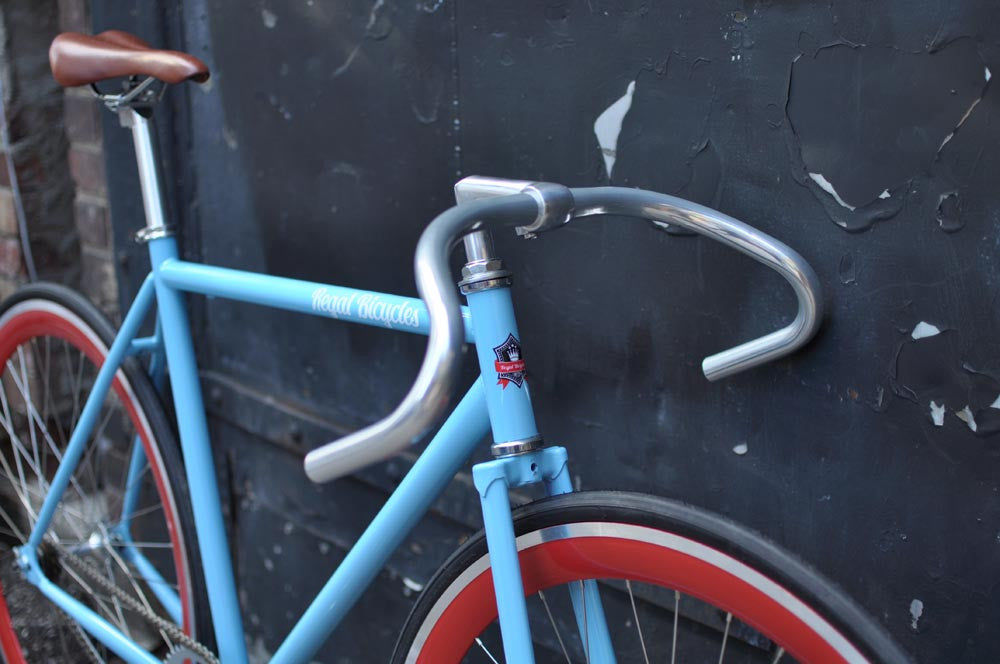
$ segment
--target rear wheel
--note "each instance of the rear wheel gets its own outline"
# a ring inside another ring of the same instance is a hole
[[[611,492],[589,492],[561,496],[535,503],[514,512],[515,531],[537,662],[590,662],[587,641],[580,636],[566,586],[596,579],[618,663],[631,662],[907,662],[908,658],[864,611],[813,570],[751,532],[727,520],[683,504],[646,495]],[[503,662],[503,654],[485,538],[482,532],[463,545],[435,575],[416,604],[401,635],[392,661],[398,663]]]
[[[94,428],[37,556],[47,577],[146,649],[163,657],[177,640],[149,615],[167,620],[202,642],[213,638],[179,447],[156,393],[141,367],[131,359],[120,368],[102,405]],[[23,578],[14,564],[13,547],[22,546],[31,531],[84,404],[113,339],[113,328],[96,308],[75,292],[56,285],[38,284],[22,289],[0,306],[0,647],[7,662],[72,662],[109,660],[106,650]]]

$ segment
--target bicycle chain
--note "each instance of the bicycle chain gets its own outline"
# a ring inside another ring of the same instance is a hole
[[[56,543],[60,556],[72,562],[77,569],[86,574],[99,585],[107,591],[116,596],[123,604],[143,617],[156,627],[164,632],[178,644],[192,651],[209,664],[220,664],[218,660],[208,647],[193,639],[182,631],[176,624],[157,615],[143,605],[104,576],[94,563],[78,556]]]

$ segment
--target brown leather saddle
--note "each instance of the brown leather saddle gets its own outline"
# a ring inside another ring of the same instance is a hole
[[[49,51],[50,66],[55,79],[60,85],[68,87],[85,85],[112,78],[127,76],[149,76],[171,84],[191,80],[201,83],[209,78],[209,68],[197,57],[182,52],[155,49],[138,37],[122,31],[110,30],[94,36],[71,32],[62,33],[54,39]]]

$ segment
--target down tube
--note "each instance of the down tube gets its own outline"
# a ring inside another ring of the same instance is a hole
[[[271,660],[272,664],[297,664],[309,660],[319,649],[384,565],[387,559],[409,533],[491,429],[482,382],[480,378],[472,386],[372,522],[317,596]]]

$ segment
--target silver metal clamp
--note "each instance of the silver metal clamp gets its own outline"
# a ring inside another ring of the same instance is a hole
[[[567,187],[554,183],[513,180],[481,176],[468,176],[454,185],[457,203],[520,193],[530,195],[537,203],[537,213],[535,219],[529,224],[515,225],[515,230],[518,235],[527,238],[536,237],[538,233],[561,227],[573,218],[574,202],[572,194]]]

